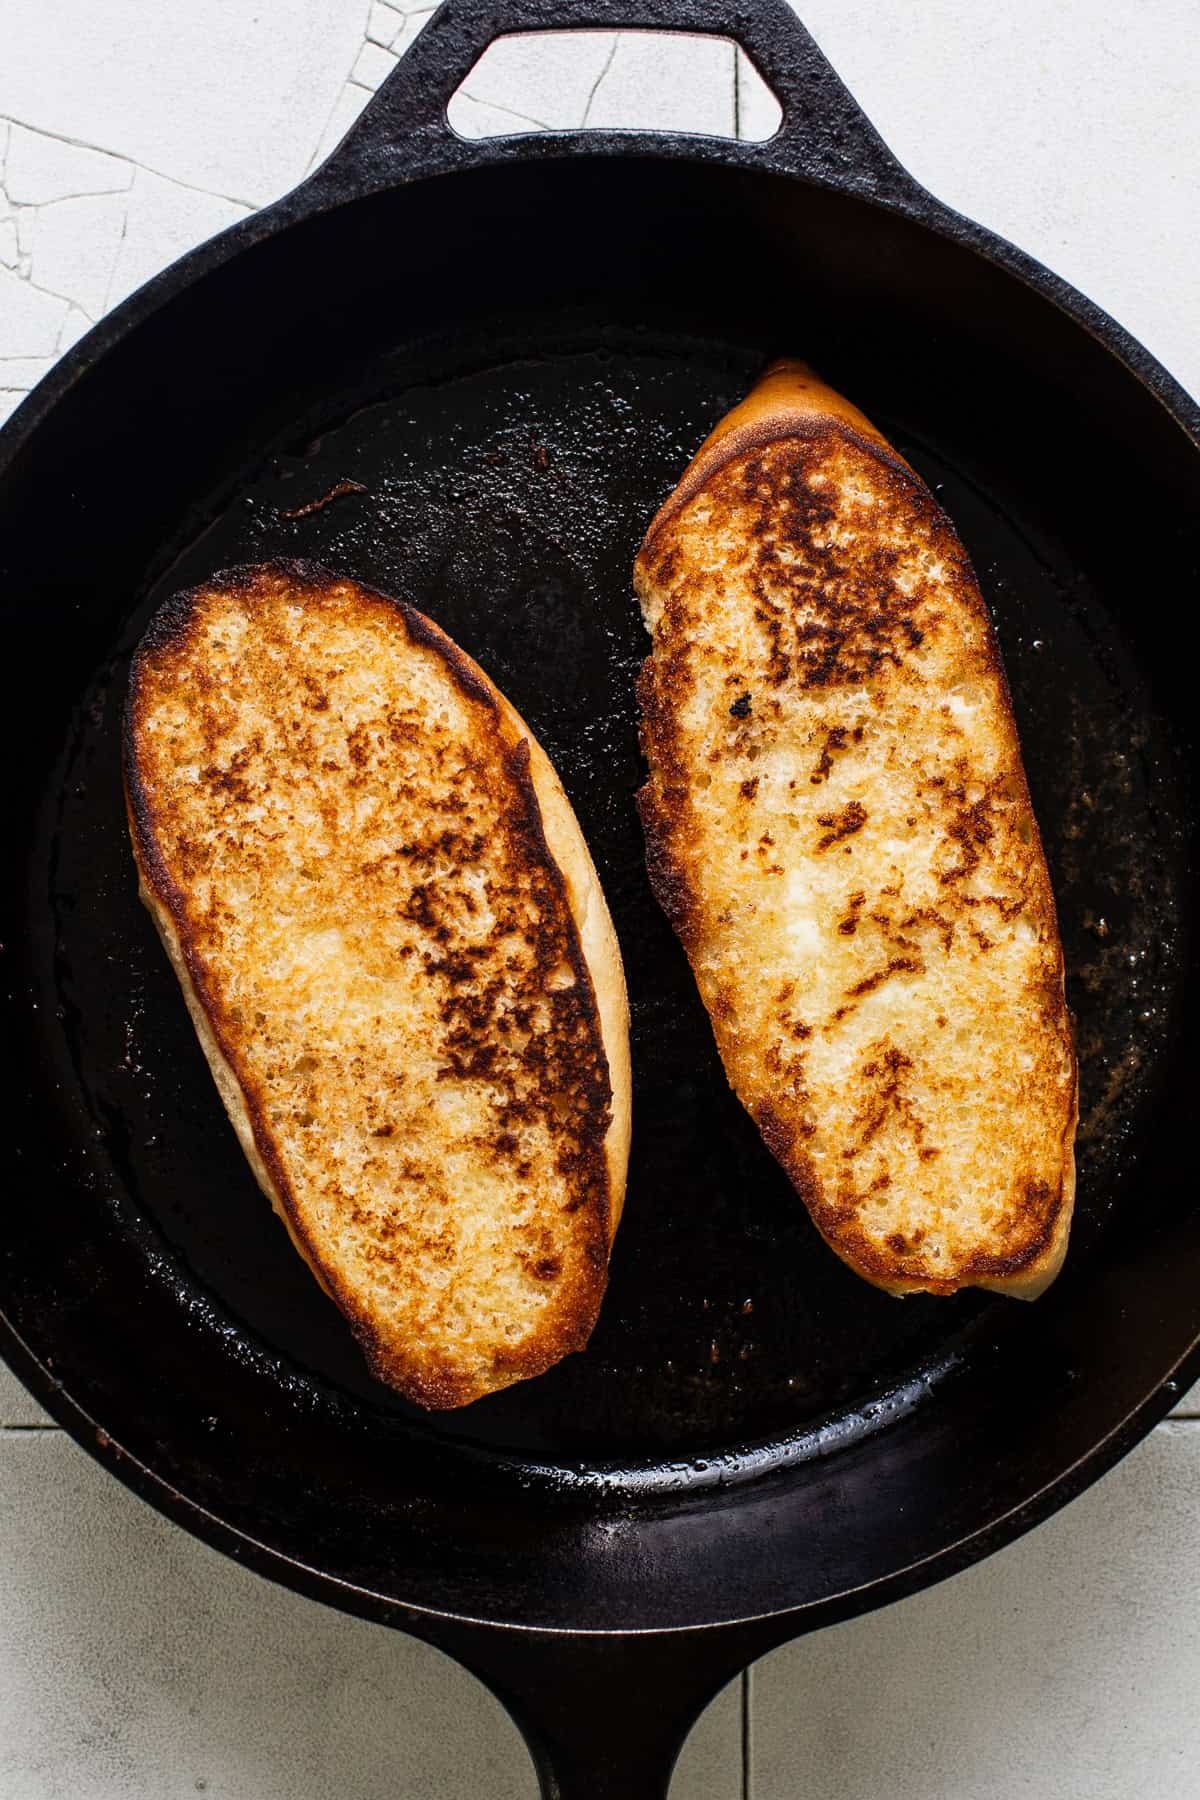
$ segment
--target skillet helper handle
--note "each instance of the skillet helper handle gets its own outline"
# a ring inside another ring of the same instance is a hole
[[[757,166],[771,166],[845,189],[877,194],[914,186],[785,0],[444,0],[325,166],[401,176],[422,146],[438,160],[458,166],[480,154],[452,131],[445,114],[449,101],[491,43],[505,35],[582,29],[669,31],[725,37],[746,51],[781,103],[781,128],[768,143],[743,146]]]

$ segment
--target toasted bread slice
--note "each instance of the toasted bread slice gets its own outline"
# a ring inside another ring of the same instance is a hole
[[[535,738],[477,665],[417,610],[307,564],[238,568],[165,604],[135,655],[126,722],[126,794],[141,888],[179,978],[218,1087],[253,1170],[319,1282],[348,1318],[375,1375],[426,1407],[454,1407],[541,1371],[587,1343],[604,1291],[610,1245],[622,1205],[631,1119],[627,1007],[620,954],[599,883],[569,802]]]
[[[639,685],[649,781],[639,797],[654,888],[687,950],[730,1081],[833,1249],[860,1275],[894,1293],[948,1293],[971,1284],[1033,1299],[1056,1275],[1065,1253],[1073,1201],[1076,1075],[1054,903],[994,633],[964,549],[927,488],[862,415],[799,363],[779,363],[706,442],[649,528],[634,577],[653,645]]]

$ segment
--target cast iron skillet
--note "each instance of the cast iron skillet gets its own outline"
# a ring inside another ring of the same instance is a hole
[[[902,172],[780,0],[526,0],[448,0],[333,158],[304,186],[163,274],[84,340],[20,410],[0,439],[0,565],[7,671],[2,1000],[8,1045],[0,1289],[5,1354],[50,1412],[119,1477],[192,1531],[281,1582],[437,1643],[488,1681],[525,1728],[549,1794],[661,1794],[685,1728],[720,1685],[769,1646],[929,1584],[1003,1544],[1076,1494],[1138,1440],[1200,1369],[1200,1227],[1191,1172],[1197,1067],[1190,869],[1195,668],[1175,650],[1174,606],[1194,607],[1200,551],[1200,415],[1162,369],[1107,317],[1029,259],[941,206]],[[285,1242],[239,1153],[134,883],[118,788],[118,731],[128,654],[160,597],[233,561],[279,554],[313,557],[414,599],[482,660],[555,757],[600,865],[622,941],[632,996],[636,1123],[628,1201],[604,1317],[586,1357],[460,1414],[423,1418],[366,1377],[346,1331]],[[631,679],[646,646],[629,594],[628,565],[646,522],[711,424],[778,350],[805,354],[867,410],[944,496],[994,606],[1059,900],[1083,1070],[1079,1217],[1067,1272],[1036,1307],[978,1297],[896,1303],[855,1280],[827,1253],[724,1082],[684,960],[648,892],[632,800],[640,778]],[[723,31],[746,46],[784,105],[781,133],[765,146],[657,135],[571,134],[465,144],[446,127],[444,103],[497,32],[567,24]]]

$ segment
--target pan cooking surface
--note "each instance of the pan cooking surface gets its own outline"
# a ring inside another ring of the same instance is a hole
[[[211,1300],[241,1335],[271,1351],[312,1391],[423,1420],[421,1429],[547,1463],[670,1462],[852,1420],[895,1385],[912,1391],[1003,1303],[977,1296],[897,1302],[860,1283],[827,1250],[727,1086],[684,957],[648,890],[633,797],[641,779],[632,680],[648,645],[629,586],[630,564],[645,525],[707,429],[750,385],[761,359],[726,345],[615,336],[541,358],[471,365],[425,356],[421,376],[312,436],[308,422],[280,446],[238,446],[248,470],[131,614],[127,631],[79,709],[58,795],[49,882],[58,941],[58,999],[82,1098],[120,1179],[113,1205],[161,1234],[163,1279]],[[138,905],[119,792],[119,727],[128,655],[158,601],[232,563],[279,555],[311,557],[417,603],[478,659],[525,716],[557,764],[600,869],[624,953],[632,1008],[634,1135],[625,1218],[617,1238],[608,1298],[590,1349],[539,1379],[451,1415],[424,1417],[368,1378],[348,1330],[290,1247],[237,1147],[150,920]],[[1039,506],[995,502],[982,448],[925,442],[897,418],[878,421],[936,490],[968,545],[996,618],[1059,907],[1081,1058],[1079,1200],[1071,1257],[1080,1262],[1134,1201],[1128,1182],[1139,1121],[1163,1074],[1179,918],[1174,816],[1152,715],[1102,600],[1048,532]]]

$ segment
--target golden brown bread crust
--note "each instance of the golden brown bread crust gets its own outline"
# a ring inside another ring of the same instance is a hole
[[[867,420],[802,364],[781,362],[711,435],[649,527],[634,577],[655,645],[638,681],[649,779],[639,798],[652,885],[689,954],[729,1077],[832,1248],[865,1278],[897,1294],[981,1285],[1032,1299],[1062,1266],[1073,1203],[1076,1078],[1054,905],[994,633],[963,547],[926,487]]]
[[[557,778],[529,730],[474,662],[417,610],[311,565],[282,563],[227,572],[160,609],[134,659],[126,718],[125,773],[130,829],[143,890],[181,983],[218,1086],[256,1175],[315,1275],[349,1320],[375,1374],[427,1407],[455,1406],[543,1370],[586,1343],[598,1312],[623,1193],[630,1110],[626,1006],[619,952],[590,858]]]
[[[661,529],[678,515],[709,479],[734,460],[788,436],[840,423],[848,437],[870,444],[892,465],[905,469],[909,467],[866,416],[823,381],[809,366],[792,359],[781,359],[771,364],[749,394],[726,414],[697,450],[680,480],[651,521],[643,541],[642,556]]]

